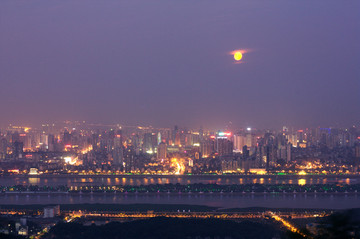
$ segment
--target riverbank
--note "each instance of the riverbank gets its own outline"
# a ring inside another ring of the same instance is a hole
[[[155,175],[147,174],[37,174],[33,175],[25,174],[11,174],[9,175],[0,175],[0,178],[54,178],[69,178],[73,177],[84,178],[137,178],[186,178],[190,177],[193,178],[205,178],[209,177],[216,178],[220,177],[234,178],[244,177],[249,178],[272,178],[276,177],[283,178],[293,178],[291,177],[300,178],[308,177],[331,178],[341,178],[360,179],[360,174],[307,174],[303,175],[295,174],[195,174],[190,174],[178,175],[170,174],[166,175],[153,174]]]
[[[0,186],[0,193],[26,193],[30,194],[37,193],[87,193],[91,194],[96,193],[118,193],[122,194],[131,193],[172,193],[170,194],[179,193],[196,193],[200,194],[207,193],[276,193],[306,193],[310,194],[325,193],[323,194],[332,193],[345,193],[343,194],[353,193],[357,194],[360,190],[360,184],[343,184],[314,184],[310,185],[280,184],[236,184],[220,185],[215,183],[209,184],[198,183],[182,185],[182,184],[168,184],[153,184],[136,186],[126,185],[94,185],[72,186],[63,185],[59,186],[16,185],[10,186]]]

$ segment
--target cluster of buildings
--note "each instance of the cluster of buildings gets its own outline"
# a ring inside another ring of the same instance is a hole
[[[46,206],[41,213],[40,209],[31,210],[27,209],[6,209],[0,208],[0,237],[6,235],[5,238],[17,238],[16,235],[21,236],[25,238],[37,238],[46,230],[50,228],[63,219],[60,214],[60,205],[55,205],[53,206]]]
[[[24,173],[32,175],[43,173],[77,173],[81,174],[102,173],[173,174],[234,173],[295,172],[304,171],[315,173],[357,173],[360,159],[360,131],[355,127],[344,129],[335,128],[293,129],[285,127],[277,131],[247,128],[236,130],[221,130],[213,131],[201,129],[193,130],[179,127],[169,128],[90,124],[83,122],[65,122],[61,124],[44,124],[40,127],[36,128],[17,126],[11,125],[5,129],[0,130],[0,170],[4,173]]]

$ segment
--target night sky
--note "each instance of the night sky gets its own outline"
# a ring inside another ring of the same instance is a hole
[[[341,1],[325,0],[312,1],[284,0],[265,1],[259,0],[191,0],[143,0],[139,1],[133,0],[63,0],[54,1],[42,0],[0,0],[0,124],[16,123],[27,124],[66,120],[85,120],[93,122],[149,125],[171,127],[175,124],[194,128],[207,127],[222,128],[230,121],[237,127],[279,127],[283,125],[298,127],[329,126],[349,126],[360,123],[360,0]],[[237,49],[247,49],[240,64],[236,64],[230,52]]]

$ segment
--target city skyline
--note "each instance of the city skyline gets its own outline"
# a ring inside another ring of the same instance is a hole
[[[117,122],[118,123],[104,123],[87,121],[83,120],[78,121],[64,120],[66,121],[46,122],[41,122],[25,124],[23,123],[12,123],[0,125],[0,131],[6,132],[9,129],[14,130],[14,127],[19,129],[19,133],[20,132],[27,128],[34,130],[39,130],[41,131],[43,127],[52,127],[57,130],[66,128],[72,130],[84,129],[84,127],[106,131],[111,130],[121,129],[132,128],[155,130],[163,129],[170,130],[176,127],[184,130],[195,131],[204,130],[210,132],[216,132],[227,131],[235,133],[240,131],[247,130],[274,131],[281,131],[285,128],[290,131],[294,132],[299,130],[320,129],[340,129],[345,130],[354,129],[358,129],[359,125],[346,125],[341,127],[334,125],[320,125],[313,127],[310,126],[306,127],[298,127],[291,124],[278,126],[279,127],[267,127],[263,128],[245,124],[237,125],[233,125],[231,121],[223,124],[212,127],[205,127],[201,125],[193,127],[188,127],[190,126],[180,124],[166,125],[152,125],[144,123],[145,124],[130,124],[130,125]]]

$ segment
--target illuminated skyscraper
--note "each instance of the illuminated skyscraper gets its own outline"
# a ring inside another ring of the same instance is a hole
[[[236,150],[242,152],[243,147],[245,144],[245,137],[242,135],[234,135],[234,150]]]
[[[143,146],[143,150],[147,152],[153,152],[154,150],[153,140],[154,136],[152,133],[145,133],[144,135]]]
[[[213,153],[214,149],[214,141],[206,140],[204,140],[204,141],[200,143],[200,151],[202,155],[202,158],[206,158],[210,156]]]
[[[161,133],[159,131],[157,134],[157,144],[159,145],[162,141]]]
[[[251,133],[247,133],[249,134],[246,134],[245,141],[245,145],[249,147],[253,147],[254,146],[253,143],[253,137]]]

